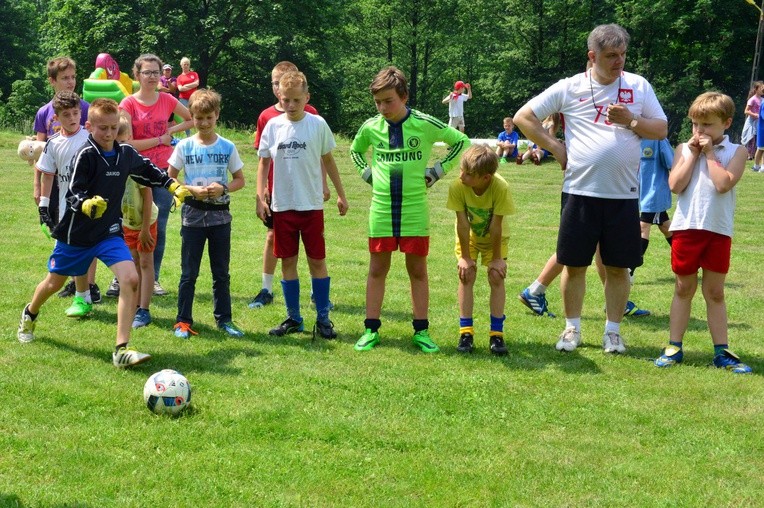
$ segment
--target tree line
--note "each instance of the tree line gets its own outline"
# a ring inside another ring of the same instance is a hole
[[[586,61],[586,36],[595,25],[614,22],[626,27],[632,37],[625,70],[642,74],[652,83],[669,119],[670,138],[674,143],[690,134],[686,113],[690,103],[702,90],[715,89],[731,95],[738,106],[732,137],[741,131],[756,39],[759,10],[744,0],[473,0],[464,3],[453,0],[254,0],[0,0],[5,15],[0,22],[0,123],[11,126],[32,118],[38,107],[49,100],[52,92],[45,78],[45,62],[55,55],[69,55],[78,62],[78,86],[92,71],[97,54],[108,51],[129,75],[135,57],[149,51],[172,64],[177,75],[181,56],[188,56],[203,85],[215,88],[224,96],[222,120],[233,126],[252,127],[260,111],[274,102],[269,82],[272,65],[281,60],[292,60],[307,74],[312,102],[336,132],[352,135],[363,120],[376,113],[367,87],[377,70],[391,64],[403,69],[410,81],[410,106],[446,120],[448,108],[440,102],[458,79],[472,84],[474,98],[464,107],[468,134],[474,137],[494,137],[502,128],[502,118],[514,114],[527,100],[561,78],[583,71]]]

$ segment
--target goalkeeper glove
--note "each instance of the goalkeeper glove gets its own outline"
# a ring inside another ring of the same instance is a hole
[[[98,219],[102,217],[106,210],[107,206],[107,201],[100,196],[94,196],[94,197],[87,199],[83,201],[81,209],[83,213],[87,216],[92,219]]]
[[[365,182],[371,185],[372,185],[372,172],[370,167],[366,166],[363,173],[361,177]]]
[[[436,162],[432,168],[426,168],[425,173],[425,179],[427,188],[429,188],[437,181],[443,177],[445,173],[441,166],[440,162]]]
[[[190,190],[188,190],[185,186],[181,185],[178,181],[174,181],[169,185],[168,190],[182,203],[187,198],[193,196]]]
[[[39,206],[38,210],[40,221],[40,223],[46,225],[50,230],[54,230],[55,224],[49,212],[49,206]]]

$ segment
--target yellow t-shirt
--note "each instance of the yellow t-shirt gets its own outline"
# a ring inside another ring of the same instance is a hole
[[[465,186],[458,177],[450,184],[447,205],[448,209],[457,212],[465,211],[471,228],[471,236],[477,237],[478,241],[485,241],[489,239],[489,229],[491,221],[494,215],[506,216],[515,213],[515,208],[508,184],[502,176],[496,173],[492,178],[489,186],[482,195],[477,195],[472,188]],[[502,220],[502,237],[509,237],[509,226],[508,221]]]
[[[122,226],[128,229],[135,230],[140,230],[143,222],[143,206],[144,204],[140,190],[145,187],[137,183],[130,177],[128,177],[122,202],[122,215],[123,217]],[[151,225],[157,220],[158,214],[158,208],[152,199]]]

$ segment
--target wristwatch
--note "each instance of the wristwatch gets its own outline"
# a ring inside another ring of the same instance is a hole
[[[223,192],[222,195],[227,195],[229,192],[228,188],[225,184],[221,184],[223,188]]]
[[[629,129],[633,130],[634,129],[637,127],[638,123],[638,117],[635,113],[633,117],[633,118],[629,124]]]

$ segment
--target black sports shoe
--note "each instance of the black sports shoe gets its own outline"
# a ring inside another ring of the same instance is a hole
[[[289,317],[278,326],[274,328],[269,331],[269,335],[281,336],[294,333],[301,332],[305,329],[304,328],[303,321],[297,321]]]
[[[462,333],[460,337],[457,349],[458,352],[469,353],[473,352],[474,348],[473,342],[474,340],[472,333]]]
[[[97,304],[101,302],[101,294],[100,289],[97,284],[94,283],[89,285],[91,300],[93,304]]]
[[[314,326],[312,339],[315,340],[317,334],[323,338],[329,340],[335,339],[338,335],[334,329],[333,324],[329,319],[325,322],[317,321]]]
[[[499,356],[508,355],[508,350],[505,344],[502,336],[495,335],[497,336],[491,336],[489,341],[490,345],[489,347],[491,352],[492,353]]]
[[[66,284],[62,290],[58,293],[58,297],[62,298],[66,298],[74,296],[76,292],[75,284],[73,279]]]

